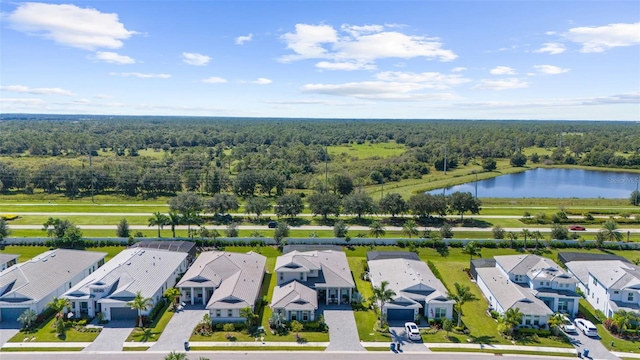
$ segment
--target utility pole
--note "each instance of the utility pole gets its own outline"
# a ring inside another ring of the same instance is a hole
[[[92,148],[89,148],[89,163],[91,178],[91,200],[93,204],[94,202],[94,193],[95,183],[95,179],[92,166]]]
[[[444,162],[443,160],[444,175],[446,175],[447,167],[447,148],[445,143],[444,150]]]

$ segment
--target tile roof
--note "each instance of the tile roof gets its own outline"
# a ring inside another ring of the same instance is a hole
[[[108,254],[100,252],[62,249],[55,249],[41,254],[23,263],[19,263],[0,272],[0,302],[15,302],[19,300],[39,302],[57,289],[65,285],[93,264],[104,258]]]
[[[180,266],[187,256],[187,253],[144,248],[130,248],[122,251],[101,267],[62,295],[70,299],[84,298],[91,295],[90,289],[94,287],[104,287],[108,294],[99,301],[104,302],[120,302],[132,300],[139,291],[145,297],[151,297],[158,291]]]
[[[176,286],[181,288],[188,287],[211,287],[215,288],[214,292],[207,305],[207,309],[220,308],[224,309],[235,308],[253,307],[260,291],[265,270],[266,258],[262,255],[252,252],[246,254],[226,252],[211,251],[201,253]]]

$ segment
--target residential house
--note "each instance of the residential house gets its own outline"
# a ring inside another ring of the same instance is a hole
[[[0,272],[0,321],[9,322],[14,322],[25,310],[30,309],[40,314],[52,299],[60,296],[87,276],[99,269],[104,263],[104,259],[107,254],[100,252],[60,249],[55,249],[41,254],[25,262],[19,263]]]
[[[413,321],[421,315],[435,319],[446,318],[451,319],[453,315],[453,307],[455,301],[448,299],[448,293],[444,285],[433,273],[430,268],[413,253],[407,252],[371,252],[367,253],[369,272],[369,277],[373,287],[379,287],[383,281],[388,282],[387,288],[394,291],[395,295],[392,300],[385,303],[382,311],[389,322],[398,322]]]
[[[355,290],[355,285],[346,256],[342,251],[328,250],[302,252],[292,251],[276,258],[275,273],[277,286],[274,290],[271,306],[273,311],[284,315],[287,320],[311,321],[315,320],[315,312],[320,304],[330,305],[335,304],[350,304]]]
[[[127,303],[134,299],[139,291],[144,298],[151,298],[151,305],[155,306],[163,297],[165,291],[175,285],[181,274],[185,272],[188,266],[187,253],[145,248],[130,248],[122,251],[96,271],[63,294],[72,303],[72,311],[78,315],[92,317],[100,313],[106,320],[123,320],[136,319],[138,315],[137,310],[132,309]],[[146,315],[150,309],[141,313]]]
[[[587,301],[596,309],[600,310],[608,317],[612,317],[615,312],[619,310],[638,312],[640,311],[640,271],[637,266],[626,261],[616,260],[601,260],[599,261],[570,261],[565,264],[569,272],[575,276],[578,281],[578,287],[584,294]]]
[[[16,264],[17,264],[17,260],[19,256],[20,255],[12,254],[0,253],[0,271],[2,271]]]
[[[476,282],[485,297],[488,301],[491,309],[502,313],[511,308],[518,308],[523,315],[522,325],[529,326],[545,326],[553,313],[558,312],[573,316],[577,315],[579,295],[576,291],[576,280],[552,260],[540,256],[527,254],[528,255],[517,255],[495,256],[495,263],[488,261],[475,263]],[[482,264],[489,265],[494,264],[494,267],[481,267]]]
[[[212,322],[226,322],[243,321],[246,319],[239,314],[242,308],[250,307],[255,312],[265,271],[266,257],[257,253],[251,252],[244,254],[227,252],[211,251],[201,253],[176,286],[181,290],[181,301],[193,304],[203,304],[209,310]]]

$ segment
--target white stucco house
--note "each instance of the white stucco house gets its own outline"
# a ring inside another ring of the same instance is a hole
[[[636,312],[640,312],[640,271],[637,265],[624,261],[616,260],[596,260],[594,261],[570,261],[565,264],[569,272],[574,275],[578,282],[578,286],[584,294],[587,301],[596,309],[600,310],[608,317],[612,317],[616,311],[621,310]]]
[[[476,282],[485,297],[493,310],[503,313],[510,308],[518,308],[523,315],[522,325],[529,326],[545,326],[552,315],[557,312],[575,316],[578,310],[579,295],[576,291],[577,281],[552,260],[536,255],[528,254],[524,255],[517,255],[495,256],[495,267],[476,267]]]
[[[77,314],[92,317],[101,312],[106,320],[136,320],[138,312],[126,304],[133,299],[139,291],[143,297],[150,298],[153,306],[161,300],[166,290],[175,285],[180,275],[186,271],[188,264],[187,253],[156,249],[138,248],[130,248],[122,251],[101,267],[61,295],[70,300],[72,306],[70,310]],[[146,315],[151,308],[141,313]]]
[[[315,313],[320,303],[328,306],[336,304],[350,304],[355,288],[355,284],[344,252],[332,250],[303,251],[292,251],[277,258],[275,268],[276,283],[270,307],[276,312],[281,314],[289,321],[295,320],[302,321],[315,321]]]
[[[89,251],[60,249],[55,249],[43,253],[27,261],[12,266],[0,272],[0,321],[9,322],[14,322],[25,310],[30,309],[40,314],[54,297],[59,297],[86,277],[99,269],[104,263],[106,253]]]
[[[202,304],[210,313],[211,321],[216,322],[236,322],[245,320],[240,313],[241,309],[248,307],[255,311],[256,304],[259,300],[260,291],[265,271],[266,257],[257,253],[251,252],[245,254],[228,252],[211,251],[200,254],[176,286],[181,290],[181,301],[191,304]]]
[[[383,281],[388,282],[387,288],[394,291],[395,295],[391,301],[385,303],[382,311],[388,322],[397,322],[414,321],[420,314],[430,319],[452,318],[455,301],[448,299],[448,293],[445,286],[433,273],[426,263],[419,259],[416,254],[409,252],[393,252],[388,255],[383,252],[371,252],[367,254],[370,279],[373,287],[379,287]]]
[[[16,264],[17,264],[17,260],[19,256],[15,254],[0,253],[0,271],[2,271]]]

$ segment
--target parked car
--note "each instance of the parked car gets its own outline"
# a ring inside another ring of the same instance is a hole
[[[569,228],[569,230],[576,231],[584,231],[587,229],[583,226],[577,225],[571,225]]]
[[[406,322],[405,325],[405,330],[409,340],[413,340],[417,341],[422,340],[419,329],[418,329],[417,325],[413,322]]]
[[[596,337],[598,336],[597,329],[593,323],[591,321],[584,319],[578,318],[580,319],[575,319],[574,323],[577,328],[578,329],[583,332],[584,335],[591,337]]]
[[[276,228],[278,224],[277,221],[269,221],[268,224],[268,228]]]
[[[563,316],[563,323],[561,326],[564,331],[569,334],[577,334],[577,329],[576,327],[567,316]]]

